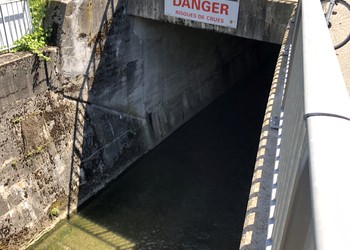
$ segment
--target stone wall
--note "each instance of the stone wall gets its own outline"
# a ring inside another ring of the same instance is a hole
[[[129,16],[126,11],[126,2],[109,0],[94,1],[72,0],[51,1],[47,25],[55,28],[50,40],[57,45],[58,56],[47,63],[41,62],[38,68],[46,73],[39,73],[39,78],[33,76],[34,56],[26,56],[22,60],[0,66],[1,81],[8,81],[9,94],[0,100],[7,107],[2,110],[0,143],[1,147],[0,167],[0,248],[16,249],[34,239],[45,229],[76,209],[77,205],[82,203],[115,178],[135,161],[157,145],[179,127],[223,93],[231,86],[251,72],[269,56],[270,46],[240,38]],[[17,66],[27,62],[26,66]]]
[[[50,61],[44,61],[33,55],[26,53],[6,54],[0,56],[0,73],[1,91],[0,104],[1,108],[0,131],[0,249],[18,249],[21,244],[30,241],[33,236],[41,232],[43,228],[50,226],[52,222],[49,218],[52,204],[57,201],[64,203],[63,197],[67,197],[69,189],[69,168],[71,152],[65,150],[71,146],[75,104],[52,91],[59,87],[59,60],[56,48],[52,48],[44,52],[50,57]]]
[[[9,249],[17,249],[21,243],[25,243],[31,240],[33,236],[39,233],[53,222],[50,218],[52,209],[56,206],[63,211],[67,201],[66,197],[69,193],[70,167],[72,136],[74,115],[74,104],[47,90],[45,94],[41,94],[33,98],[22,100],[22,104],[15,108],[10,109],[2,115],[0,123],[1,136],[0,141],[1,152],[0,179],[0,248]]]

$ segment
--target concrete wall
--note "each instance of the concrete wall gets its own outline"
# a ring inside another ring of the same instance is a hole
[[[50,61],[46,62],[33,55],[24,53],[0,55],[0,91],[1,95],[0,102],[1,109],[0,132],[0,249],[18,249],[21,244],[30,241],[33,236],[52,224],[49,214],[52,205],[55,201],[64,202],[69,190],[69,168],[71,152],[65,150],[70,148],[73,129],[74,111],[74,103],[59,96],[48,89],[54,90],[58,83],[59,69],[57,54],[55,48],[47,52],[50,53]]]
[[[47,24],[55,29],[50,40],[58,45],[58,58],[52,60],[52,73],[56,80],[47,85],[45,80],[39,81],[40,92],[4,98],[3,103],[10,103],[16,100],[18,104],[10,105],[2,112],[1,127],[0,190],[0,247],[15,249],[33,239],[44,229],[59,220],[51,214],[53,208],[59,209],[62,218],[116,177],[142,155],[157,145],[174,131],[256,67],[269,55],[270,47],[263,44],[217,33],[213,33],[144,19],[127,15],[125,1],[73,1],[51,1]],[[21,86],[33,86],[32,82],[22,83],[25,79],[31,80],[31,60],[26,66],[13,70],[14,64],[1,65],[0,72],[4,72],[3,79],[13,79],[7,88],[18,88],[18,81]]]
[[[4,112],[12,107],[17,107],[18,103],[23,99],[34,97],[41,93],[49,87],[54,89],[57,79],[58,81],[58,73],[59,69],[57,63],[58,56],[56,48],[50,48],[45,53],[51,58],[50,62],[40,60],[39,58],[28,53],[13,53],[5,54],[0,56],[0,112]]]
[[[153,0],[151,1],[137,0],[128,1],[127,10],[129,14],[141,17],[183,25],[196,28],[210,30],[256,40],[274,43],[281,44],[284,32],[287,26],[291,13],[294,8],[297,1],[295,0],[278,0],[274,1],[268,0],[248,0],[240,1],[239,6],[238,24],[236,29],[229,28],[208,24],[172,17],[164,15],[164,0]]]

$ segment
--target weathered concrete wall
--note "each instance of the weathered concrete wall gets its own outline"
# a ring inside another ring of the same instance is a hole
[[[149,1],[139,0],[132,0],[128,2],[127,12],[132,15],[162,21],[168,22],[195,28],[210,30],[256,40],[274,43],[281,44],[284,32],[286,28],[292,11],[297,1],[298,0],[278,0],[274,1],[268,0],[248,0],[240,1],[239,6],[238,24],[237,29],[208,24],[167,16],[164,15],[164,0],[153,0]]]
[[[43,229],[54,222],[52,208],[59,208],[61,217],[70,212],[116,177],[142,155],[157,145],[179,127],[256,67],[269,55],[270,46],[234,37],[126,15],[126,1],[103,0],[99,1],[64,0],[51,2],[48,23],[55,29],[51,40],[57,44],[60,57],[53,61],[58,63],[52,67],[56,80],[47,85],[45,80],[39,80],[40,92],[4,98],[3,102],[8,104],[16,100],[18,104],[10,105],[4,110],[0,124],[1,133],[0,184],[0,243],[7,248],[16,250],[21,243],[25,244]],[[24,86],[32,86],[31,66],[26,67],[28,83],[22,83],[23,79],[14,77],[21,69],[9,64],[1,72],[5,72],[4,79],[14,78],[12,89],[17,81]]]
[[[96,44],[96,39],[100,42],[104,41],[100,35],[107,30],[112,17],[116,12],[118,5],[121,5],[121,1],[115,0],[102,0],[98,1],[88,0],[52,0],[49,2],[48,13],[49,13],[46,22],[46,26],[51,27],[53,30],[51,37],[51,44],[59,45],[62,63],[62,72],[65,77],[80,75],[89,69],[89,63],[96,63],[92,66],[96,67],[97,61],[91,62],[91,56],[96,45],[99,49],[104,44]]]
[[[19,249],[20,244],[28,242],[45,228],[50,226],[54,220],[50,219],[52,208],[56,207],[64,211],[69,191],[71,150],[72,146],[71,140],[73,132],[75,104],[51,92],[48,91],[33,98],[22,99],[21,104],[8,110],[1,115],[0,128],[1,133],[0,142],[1,151],[0,158],[0,249]]]
[[[0,249],[18,249],[21,244],[30,241],[33,236],[52,224],[49,213],[52,206],[63,207],[67,202],[66,198],[69,192],[69,170],[71,154],[72,142],[74,114],[74,103],[51,91],[59,87],[59,62],[56,49],[47,50],[51,59],[47,62],[41,60],[36,56],[24,53],[0,55],[0,86],[1,92],[0,104],[1,108],[0,131]]]
[[[53,88],[56,86],[58,78],[59,65],[57,64],[58,60],[57,50],[54,48],[46,50],[46,54],[52,59],[48,62],[40,60],[39,58],[28,53],[5,54],[0,56],[0,112],[4,112],[12,107],[17,107],[18,103],[17,102],[27,98],[35,97],[38,94],[42,93],[48,88]]]

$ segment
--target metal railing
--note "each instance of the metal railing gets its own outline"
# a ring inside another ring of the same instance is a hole
[[[326,24],[319,0],[299,0],[292,45],[292,52],[287,82],[286,92],[284,98],[279,133],[280,137],[275,166],[267,245],[265,249],[348,249],[350,245],[350,217],[348,213],[350,202],[348,184],[350,180],[350,102],[344,81]]]
[[[14,42],[19,39],[23,36],[30,33],[32,30],[32,23],[29,9],[28,0],[0,0],[0,52],[6,51],[10,51],[14,46]]]

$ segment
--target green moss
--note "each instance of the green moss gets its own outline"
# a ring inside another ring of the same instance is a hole
[[[60,213],[60,212],[59,208],[55,207],[53,207],[49,212],[50,217],[57,217]]]
[[[17,161],[15,160],[14,159],[11,163],[11,166],[14,167],[17,165]]]
[[[10,121],[14,124],[17,124],[23,120],[25,118],[21,117],[17,117],[11,120],[13,121]]]

